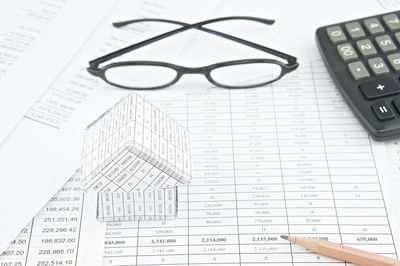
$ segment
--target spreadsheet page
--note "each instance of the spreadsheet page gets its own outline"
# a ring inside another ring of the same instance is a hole
[[[105,241],[104,265],[201,265],[214,263],[220,265],[253,265],[264,263],[291,265],[317,263],[333,265],[344,265],[345,263],[309,252],[280,238],[280,234],[321,238],[392,257],[397,256],[372,146],[369,137],[356,120],[332,83],[321,60],[307,64],[303,62],[302,69],[267,88],[240,90],[211,89],[173,99],[158,97],[158,104],[161,110],[188,127],[191,132],[192,145],[193,177],[190,185],[179,188],[179,204],[178,219],[174,221],[143,221],[126,223],[120,222],[108,223]]]
[[[313,61],[289,77],[266,88],[246,90],[232,90],[208,89],[168,98],[160,94],[147,97],[150,101],[190,130],[193,165],[193,178],[191,184],[179,189],[179,202],[178,219],[173,221],[146,221],[123,223],[108,223],[106,231],[96,231],[105,236],[104,265],[195,265],[217,263],[221,265],[253,265],[261,263],[288,265],[316,263],[334,265],[344,265],[344,263],[311,253],[302,248],[279,239],[281,234],[322,238],[393,257],[397,257],[394,236],[397,225],[389,222],[387,205],[382,189],[378,161],[384,154],[374,152],[375,143],[370,140],[335,89],[321,61]],[[2,255],[0,265],[50,265],[54,263],[61,265],[75,265],[80,248],[83,198],[76,175],[70,181],[33,220]],[[397,143],[393,143],[393,153],[398,154]]]

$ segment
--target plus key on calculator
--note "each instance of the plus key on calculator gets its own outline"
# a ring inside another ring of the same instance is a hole
[[[383,140],[391,138],[400,137],[400,21],[400,10],[387,13],[334,24],[318,28],[316,35],[317,43],[325,63],[335,83],[360,122],[373,138],[377,140]]]

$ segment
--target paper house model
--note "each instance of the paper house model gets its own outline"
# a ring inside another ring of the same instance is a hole
[[[86,130],[82,154],[82,184],[85,191],[99,192],[98,209],[98,219],[106,221],[156,219],[167,219],[175,217],[177,213],[177,186],[189,183],[191,176],[191,161],[189,133],[187,129],[178,123],[140,96],[135,94],[129,94],[90,125]]]

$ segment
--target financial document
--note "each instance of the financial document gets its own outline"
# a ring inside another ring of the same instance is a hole
[[[241,90],[228,90],[212,89],[190,94],[172,101],[167,99],[157,101],[160,108],[189,128],[192,134],[193,176],[190,186],[179,188],[179,210],[178,219],[174,221],[144,221],[125,223],[109,223],[107,227],[104,257],[104,265],[197,265],[217,263],[223,265],[256,265],[260,263],[285,265],[317,263],[333,265],[344,265],[345,263],[309,252],[302,248],[279,239],[280,234],[321,238],[396,258],[397,254],[392,234],[399,226],[390,223],[377,169],[373,144],[335,88],[322,62],[315,61],[311,63],[303,62],[302,67],[290,76],[264,88]]]
[[[51,82],[63,69],[79,49],[102,18],[106,11],[112,6],[112,2],[103,0],[97,1],[87,1],[83,2],[73,1],[45,0],[34,0],[28,1],[18,0],[12,1],[6,0],[1,2],[0,19],[0,111],[1,115],[0,132],[0,143],[17,124],[37,99],[47,88]],[[66,32],[74,32],[68,38],[64,37]]]
[[[262,263],[277,263],[291,265],[295,263],[326,263],[340,265],[344,263],[310,253],[300,247],[279,240],[279,234],[320,237],[393,257],[397,256],[392,233],[400,228],[388,219],[385,197],[381,188],[381,178],[377,172],[376,157],[383,154],[374,154],[374,145],[353,116],[334,87],[321,61],[315,62],[303,64],[301,69],[286,79],[265,88],[232,91],[215,89],[202,90],[172,99],[148,96],[152,102],[182,124],[187,126],[192,133],[193,179],[190,185],[179,190],[180,197],[178,219],[173,221],[108,222],[105,236],[104,265],[179,265],[213,263],[247,265]],[[81,195],[78,187],[72,190],[67,187],[61,194],[51,200],[57,202],[65,196],[73,201],[66,201],[59,208],[45,207],[45,212],[58,210],[60,215],[47,216],[49,224],[44,231],[41,222],[30,224],[3,254],[4,263],[19,261],[23,263],[40,259],[45,262],[60,261],[75,265],[77,248],[75,243],[57,245],[65,239],[78,239],[81,232],[78,226],[80,201],[76,195]],[[66,216],[64,211],[72,211],[69,221],[60,226],[57,220],[62,221]],[[65,232],[60,234],[48,234],[44,232],[56,230]],[[72,228],[75,232],[70,234],[63,228]],[[37,241],[40,245],[26,245]],[[28,237],[29,230],[34,233]],[[36,217],[33,222],[41,220]]]
[[[83,252],[90,253],[90,249],[84,246],[89,240],[93,241],[98,240],[97,242],[90,242],[90,246],[94,247],[98,245],[102,246],[102,238],[97,239],[96,234],[96,229],[101,232],[102,225],[97,223],[95,217],[95,211],[96,201],[84,195],[80,187],[80,174],[78,171],[69,179],[63,188],[58,191],[41,210],[10,244],[8,248],[0,253],[0,266],[35,265],[78,265],[77,261],[87,261]],[[96,258],[91,258],[93,262]]]

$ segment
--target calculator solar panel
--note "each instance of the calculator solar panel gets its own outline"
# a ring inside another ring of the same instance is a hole
[[[334,24],[318,28],[316,34],[317,43],[325,63],[338,88],[361,123],[375,140],[383,140],[400,136],[400,19],[399,21],[400,11],[398,11]]]

